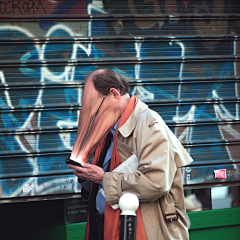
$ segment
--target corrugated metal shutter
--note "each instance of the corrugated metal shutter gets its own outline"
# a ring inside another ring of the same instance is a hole
[[[239,36],[240,32],[240,1],[224,1],[170,0],[160,1],[152,0],[146,1],[140,0],[66,1],[49,1],[45,0],[27,1],[0,1],[0,105],[1,109],[0,128],[0,196],[2,202],[30,196],[44,198],[65,194],[72,195],[80,192],[79,186],[64,161],[69,155],[75,139],[84,81],[84,77],[91,71],[100,68],[110,68],[117,71],[128,79],[131,85],[131,91],[161,115],[187,149],[195,161],[184,169],[184,182],[185,186],[209,183],[236,182],[240,180],[239,170],[240,158],[239,84],[240,68],[239,58],[240,54]],[[216,179],[213,172],[218,169],[226,169],[226,179]]]

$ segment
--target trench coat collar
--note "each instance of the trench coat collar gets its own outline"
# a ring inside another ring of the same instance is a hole
[[[131,134],[135,127],[140,115],[147,109],[148,109],[148,106],[144,103],[138,99],[138,101],[133,111],[130,116],[127,120],[118,130],[124,138],[128,137]]]

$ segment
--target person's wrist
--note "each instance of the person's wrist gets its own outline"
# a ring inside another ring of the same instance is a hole
[[[102,177],[101,187],[104,189],[104,177],[106,172],[105,171]]]

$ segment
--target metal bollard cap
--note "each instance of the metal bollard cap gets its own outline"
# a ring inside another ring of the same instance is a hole
[[[137,196],[135,194],[131,193],[126,193],[122,195],[119,200],[119,206],[122,212],[121,215],[131,215],[135,216],[136,215],[135,211],[138,209],[139,205],[139,200]]]

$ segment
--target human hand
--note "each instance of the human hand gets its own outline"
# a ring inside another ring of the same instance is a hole
[[[73,169],[73,173],[79,178],[81,179],[85,179],[93,182],[99,184],[103,183],[102,182],[104,171],[101,167],[87,163],[81,163],[81,168],[80,166],[76,166],[74,165],[68,164],[68,168],[69,167]]]

